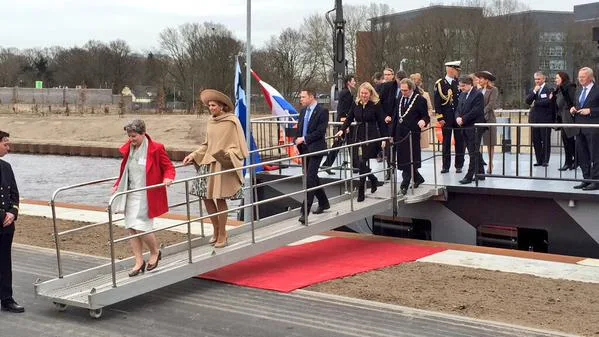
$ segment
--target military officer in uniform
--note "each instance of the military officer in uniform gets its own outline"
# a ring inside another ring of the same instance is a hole
[[[19,194],[14,175],[10,164],[0,159],[0,257],[0,296],[1,310],[10,312],[19,313],[24,312],[24,308],[16,303],[13,298],[12,285],[11,249],[15,228],[15,220],[17,219],[19,207]],[[0,130],[0,158],[1,158],[9,152],[9,134]]]
[[[442,143],[442,168],[441,173],[448,173],[451,165],[451,146],[452,132],[455,139],[455,154],[456,152],[455,164],[456,172],[461,174],[464,161],[465,144],[462,133],[457,124],[455,112],[457,107],[459,91],[458,88],[458,78],[460,69],[461,61],[454,61],[445,63],[446,69],[446,76],[436,81],[434,87],[434,103],[436,116],[438,123],[442,129],[443,140]]]

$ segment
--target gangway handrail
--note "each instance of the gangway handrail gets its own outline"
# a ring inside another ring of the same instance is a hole
[[[599,124],[588,124],[558,123],[475,123],[474,126],[477,127],[487,127],[491,126],[500,127],[534,127],[555,128],[599,128]]]
[[[282,158],[260,163],[246,165],[238,168],[234,168],[173,181],[172,184],[177,184],[184,183],[185,185],[187,204],[187,221],[177,224],[169,226],[168,228],[176,227],[187,224],[188,256],[189,263],[192,263],[191,242],[191,219],[189,209],[189,182],[196,179],[209,177],[249,169],[250,175],[253,175],[256,167],[264,165],[276,164],[280,162],[289,160],[289,158]],[[116,277],[116,272],[114,244],[132,238],[164,230],[167,228],[162,228],[142,233],[131,235],[115,240],[114,238],[112,217],[113,211],[113,204],[118,197],[122,197],[128,194],[168,186],[164,183],[161,183],[136,189],[118,192],[112,195],[109,200],[108,207],[110,248],[112,279],[112,287],[117,288]],[[340,180],[310,188],[307,188],[307,183],[305,174],[300,175],[303,179],[303,190],[288,193],[265,200],[257,201],[253,201],[253,193],[250,193],[250,202],[238,207],[237,209],[253,208],[258,205],[301,193],[304,193],[304,213],[306,227],[308,222],[308,211],[306,205],[306,194],[310,191],[342,183],[349,181],[352,187],[349,189],[353,191],[353,181],[356,177],[351,169],[350,177],[345,179]],[[346,149],[357,146],[362,146],[366,144],[377,142],[389,141],[390,137],[382,137],[374,139],[340,146],[336,150]],[[323,150],[291,157],[292,159],[297,158],[305,158],[317,155],[328,153],[330,149]],[[252,243],[255,243],[255,234],[254,217],[250,216],[250,221],[252,237]],[[230,212],[233,210],[227,209],[227,210],[199,217],[201,219]],[[397,196],[392,188],[392,197],[395,203]],[[350,207],[353,211],[353,197],[350,200]],[[306,161],[302,160],[305,172]],[[368,174],[357,175],[357,177],[367,176]]]

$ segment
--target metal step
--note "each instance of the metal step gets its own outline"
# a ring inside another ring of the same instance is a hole
[[[208,238],[198,238],[191,241],[191,262],[187,242],[167,247],[162,250],[162,258],[157,269],[134,277],[127,276],[132,264],[132,258],[115,262],[116,276],[116,288],[112,283],[112,271],[110,263],[55,279],[34,284],[36,295],[59,304],[69,305],[95,310],[181,281],[278,248],[297,241],[391,209],[392,202],[389,184],[380,187],[378,194],[370,195],[362,202],[351,201],[348,194],[332,199],[330,209],[319,215],[310,214],[306,226],[298,222],[299,211],[293,210],[254,222],[256,243],[252,242],[251,226],[246,224],[229,232],[229,244],[226,248],[216,249],[208,243]],[[412,197],[412,202],[418,202],[439,194],[439,190],[423,186],[415,190],[419,194],[403,196],[397,203],[408,202]]]

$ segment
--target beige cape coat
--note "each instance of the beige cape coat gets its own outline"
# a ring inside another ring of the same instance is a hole
[[[226,113],[216,117],[211,117],[208,121],[207,127],[206,140],[200,145],[199,149],[192,153],[194,162],[198,165],[208,165],[210,173],[219,172],[224,170],[223,166],[229,166],[231,163],[233,167],[238,168],[243,167],[244,159],[248,158],[249,154],[243,130],[237,117],[231,113]],[[237,171],[209,177],[207,196],[210,199],[224,199],[235,195],[241,187],[244,179],[242,169]],[[222,159],[223,158],[230,158],[230,162],[221,163],[216,158]]]

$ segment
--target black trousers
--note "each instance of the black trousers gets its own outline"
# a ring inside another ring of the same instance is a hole
[[[576,136],[576,150],[578,158],[578,164],[581,168],[584,179],[599,179],[599,133],[593,129],[582,129],[578,136]]]
[[[549,163],[551,147],[550,145],[551,133],[551,128],[532,128],[532,140],[537,164],[542,164]]]
[[[465,146],[462,130],[458,129],[454,129],[450,127],[443,127],[442,130],[443,138],[442,147],[443,161],[442,168],[446,170],[450,169],[451,163],[451,158],[452,132],[455,139],[455,168],[462,168],[464,164],[464,160]]]
[[[564,164],[567,165],[571,165],[575,164],[575,154],[576,150],[575,143],[575,138],[573,137],[568,137],[566,133],[562,128],[561,135],[561,137],[564,148],[565,157]]]
[[[325,161],[322,165],[324,167],[332,167],[334,163],[339,151],[337,150],[331,150],[328,154]],[[336,148],[344,144],[344,139],[342,138],[336,138],[333,143],[331,149]]]
[[[401,188],[408,188],[411,180],[412,178],[412,168],[402,169],[402,181],[400,185]],[[417,169],[415,167],[414,172],[414,180],[416,184],[420,181],[424,181],[424,179]]]
[[[12,287],[12,270],[11,251],[14,234],[14,231],[2,231],[0,234],[0,300],[4,301],[8,299],[12,299],[13,294]]]
[[[318,172],[320,168],[320,164],[322,160],[323,155],[318,155],[316,156],[312,156],[306,157],[306,168],[307,172],[303,172],[306,176],[307,189],[308,188],[316,187],[320,185],[320,181],[318,176]],[[329,204],[328,199],[323,189],[321,188],[311,191],[307,192],[307,199],[306,201],[309,212],[312,205],[315,195],[318,200],[320,206],[324,206]],[[303,204],[302,206],[302,213],[303,211]]]
[[[462,129],[469,157],[469,163],[468,170],[465,176],[466,179],[473,179],[475,173],[484,174],[483,158],[480,149],[483,134],[483,130],[479,129]]]

